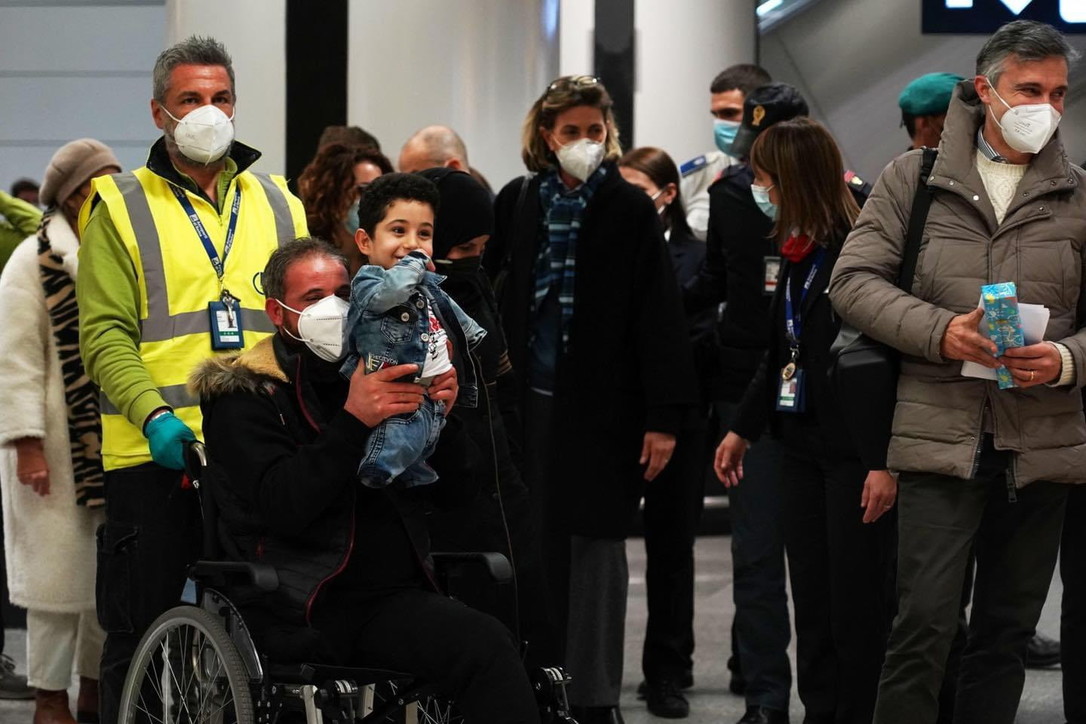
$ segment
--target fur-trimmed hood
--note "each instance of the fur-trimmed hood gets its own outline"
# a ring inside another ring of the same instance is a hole
[[[241,392],[255,394],[266,390],[269,383],[290,382],[289,377],[282,369],[275,354],[272,336],[262,340],[249,350],[239,354],[209,358],[195,368],[189,379],[188,386],[190,393],[204,400],[228,394]]]

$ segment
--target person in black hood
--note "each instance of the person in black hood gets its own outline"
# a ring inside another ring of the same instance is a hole
[[[532,521],[528,490],[524,483],[509,432],[517,426],[514,377],[492,289],[480,266],[481,256],[493,228],[493,207],[489,192],[468,173],[450,168],[431,168],[418,173],[436,184],[442,199],[435,221],[433,259],[438,272],[446,277],[441,288],[488,332],[475,350],[481,378],[479,404],[474,410],[459,405],[451,413],[483,453],[477,470],[480,488],[478,495],[460,509],[432,512],[428,521],[435,549],[445,551],[498,551],[508,556],[514,567],[514,588],[504,591],[482,581],[463,581],[456,594],[464,601],[498,617],[527,645],[526,662],[530,667],[556,664],[560,653],[552,648],[557,637],[546,605],[538,531]]]

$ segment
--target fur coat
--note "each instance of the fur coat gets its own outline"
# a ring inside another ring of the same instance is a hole
[[[31,236],[19,245],[0,275],[0,295],[5,313],[0,328],[0,452],[0,472],[8,585],[12,602],[26,608],[54,612],[77,612],[95,609],[94,589],[96,569],[95,530],[104,520],[104,509],[76,505],[67,419],[67,406],[58,355],[39,273],[37,236]],[[26,437],[43,438],[51,491],[43,497],[18,481],[14,440]],[[54,214],[48,226],[49,241],[71,276],[76,278],[78,240],[62,214]]]

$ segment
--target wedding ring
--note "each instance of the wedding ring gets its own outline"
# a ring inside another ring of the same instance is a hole
[[[1029,381],[1034,381],[1035,375],[1035,370],[1030,370],[1030,376]]]

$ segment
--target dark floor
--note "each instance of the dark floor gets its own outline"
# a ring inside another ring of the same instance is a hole
[[[744,709],[742,700],[727,691],[728,676],[725,664],[730,647],[729,630],[733,610],[731,581],[730,538],[723,536],[708,536],[699,539],[697,547],[696,613],[697,649],[695,656],[695,688],[690,692],[691,709],[690,724],[727,724],[739,720]],[[628,546],[631,580],[626,639],[626,665],[622,706],[627,724],[641,724],[658,720],[647,713],[642,702],[636,700],[635,689],[640,679],[640,648],[645,622],[644,550],[641,539],[631,539]],[[1018,719],[1019,724],[1062,724],[1061,671],[1054,670],[1028,672]],[[1049,636],[1058,636],[1059,598],[1062,586],[1056,577],[1038,629]],[[30,724],[33,703],[0,701],[0,724]],[[25,671],[25,631],[11,630],[6,633],[6,651],[15,659],[19,671]],[[791,711],[794,723],[802,720],[802,709],[794,692]]]

